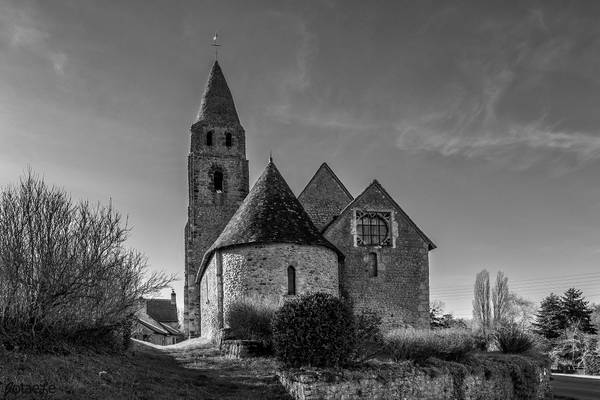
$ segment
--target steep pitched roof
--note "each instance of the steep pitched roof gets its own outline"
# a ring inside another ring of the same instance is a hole
[[[342,209],[353,200],[353,197],[343,184],[327,164],[324,162],[310,180],[298,197],[298,199],[305,209],[318,229],[322,231],[334,218],[338,216]]]
[[[172,304],[170,299],[146,299],[146,313],[155,320],[159,322],[176,322],[178,321],[176,304]]]
[[[216,249],[240,245],[258,243],[284,243],[322,246],[329,248],[337,253],[339,257],[343,257],[342,253],[332,244],[324,238],[312,222],[310,218],[281,175],[274,163],[270,161],[266,168],[221,234],[205,254],[198,276],[201,277],[212,254]]]
[[[152,321],[147,320],[143,318],[137,317],[137,321],[144,326],[149,329],[156,333],[164,335],[169,335],[169,331],[168,331],[161,326],[159,325],[161,324],[156,321],[152,320]]]
[[[225,126],[238,125],[240,124],[233,98],[218,61],[215,61],[210,72],[196,120],[195,124],[202,123],[207,123],[212,125]]]
[[[404,211],[399,205],[383,187],[377,180],[373,180],[371,184],[358,196],[341,211],[340,215],[344,214],[350,210],[364,198],[371,190],[378,190],[396,209],[400,214],[413,228],[417,233],[428,245],[429,252],[437,247],[414,222]],[[336,224],[330,224],[325,230],[325,232],[332,226]]]

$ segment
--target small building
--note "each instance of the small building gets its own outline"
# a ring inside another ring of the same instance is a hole
[[[171,294],[171,299],[148,299],[140,298],[139,310],[136,313],[136,318],[134,327],[132,331],[132,337],[136,339],[149,342],[158,345],[167,345],[174,344],[184,336],[179,329],[179,324],[177,312],[176,294],[173,290]]]

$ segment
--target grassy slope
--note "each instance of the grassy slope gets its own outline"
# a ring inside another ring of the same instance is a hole
[[[228,360],[219,357],[216,351],[204,345],[187,346],[181,345],[169,346],[163,350],[134,342],[131,350],[122,355],[76,354],[65,356],[43,355],[29,355],[10,353],[0,354],[0,383],[28,384],[32,385],[47,382],[57,387],[57,393],[45,398],[58,399],[188,399],[288,399],[286,392],[273,374],[274,367],[271,359]],[[0,386],[0,399],[4,399],[4,386]],[[21,395],[5,397],[23,399],[28,397]],[[43,398],[38,395],[30,398]]]

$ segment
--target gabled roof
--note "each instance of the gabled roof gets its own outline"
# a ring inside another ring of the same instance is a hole
[[[309,188],[314,181],[320,177],[325,177],[334,181],[337,185],[344,193],[347,197],[349,202],[353,200],[354,198],[341,181],[329,166],[326,162],[323,162],[319,168],[313,176],[309,181],[298,197],[300,199],[305,193]]]
[[[161,324],[155,321],[149,321],[145,319],[137,317],[137,321],[142,325],[156,333],[164,335],[168,335],[171,333],[159,325]]]
[[[202,123],[206,123],[211,125],[224,126],[238,125],[240,124],[233,98],[218,61],[215,61],[210,72],[196,120],[195,124]]]
[[[319,168],[307,184],[298,197],[298,199],[319,230],[322,231],[337,217],[343,208],[353,200],[353,197],[336,175],[326,163],[322,163]]]
[[[146,299],[146,313],[152,318],[158,322],[176,322],[178,321],[176,304],[172,304],[170,299]]]
[[[402,216],[413,228],[417,233],[428,245],[429,252],[437,247],[414,222],[404,211],[399,205],[383,187],[377,180],[373,180],[371,184],[355,199],[349,204],[348,204],[340,214],[340,216],[348,212],[358,203],[362,200],[364,196],[373,190],[379,190],[383,195],[396,209]],[[333,223],[328,226],[325,231],[335,224]]]
[[[337,253],[340,258],[344,256],[336,247],[323,237],[291,190],[273,162],[271,160],[243,202],[217,239],[205,254],[199,271],[198,278],[202,276],[207,264],[216,249],[248,244],[281,243],[322,246],[329,248]]]

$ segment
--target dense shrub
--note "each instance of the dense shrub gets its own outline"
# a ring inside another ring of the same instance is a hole
[[[491,345],[494,340],[493,334],[482,330],[478,330],[474,332],[473,331],[472,336],[477,350],[485,352],[490,350]]]
[[[225,325],[231,329],[231,336],[237,339],[254,340],[260,340],[266,349],[270,349],[272,345],[272,320],[275,313],[279,306],[277,302],[267,299],[256,297],[244,297],[230,304],[225,315]]]
[[[518,354],[526,352],[534,348],[535,342],[533,338],[516,325],[508,325],[497,330],[494,335],[498,348],[501,352],[506,353]]]
[[[353,353],[355,336],[354,331],[354,319],[350,307],[339,299],[331,295],[323,293],[314,293],[316,294],[304,295],[287,301],[275,314],[273,321],[273,340],[275,352],[279,359],[288,365],[293,366],[309,365],[314,366],[338,366],[346,364],[350,359]]]
[[[17,185],[4,188],[0,193],[0,343],[6,347],[46,351],[66,341],[81,342],[87,337],[95,337],[94,343],[108,342],[123,345],[123,324],[127,322],[139,297],[149,294],[167,285],[172,279],[159,273],[146,275],[147,265],[144,255],[125,246],[129,229],[119,213],[110,206],[93,206],[86,202],[74,203],[65,191],[46,185],[43,180],[30,173]]]
[[[363,362],[374,357],[382,352],[385,344],[384,337],[380,329],[381,319],[376,313],[369,311],[365,311],[355,316],[355,349],[353,359],[357,362]]]
[[[390,332],[386,337],[386,347],[385,352],[393,361],[406,360],[413,360],[418,362],[422,362],[431,357],[439,358],[443,360],[456,361],[462,360],[466,355],[476,350],[476,344],[470,332],[462,330],[437,330],[433,331],[425,330],[404,329]]]

